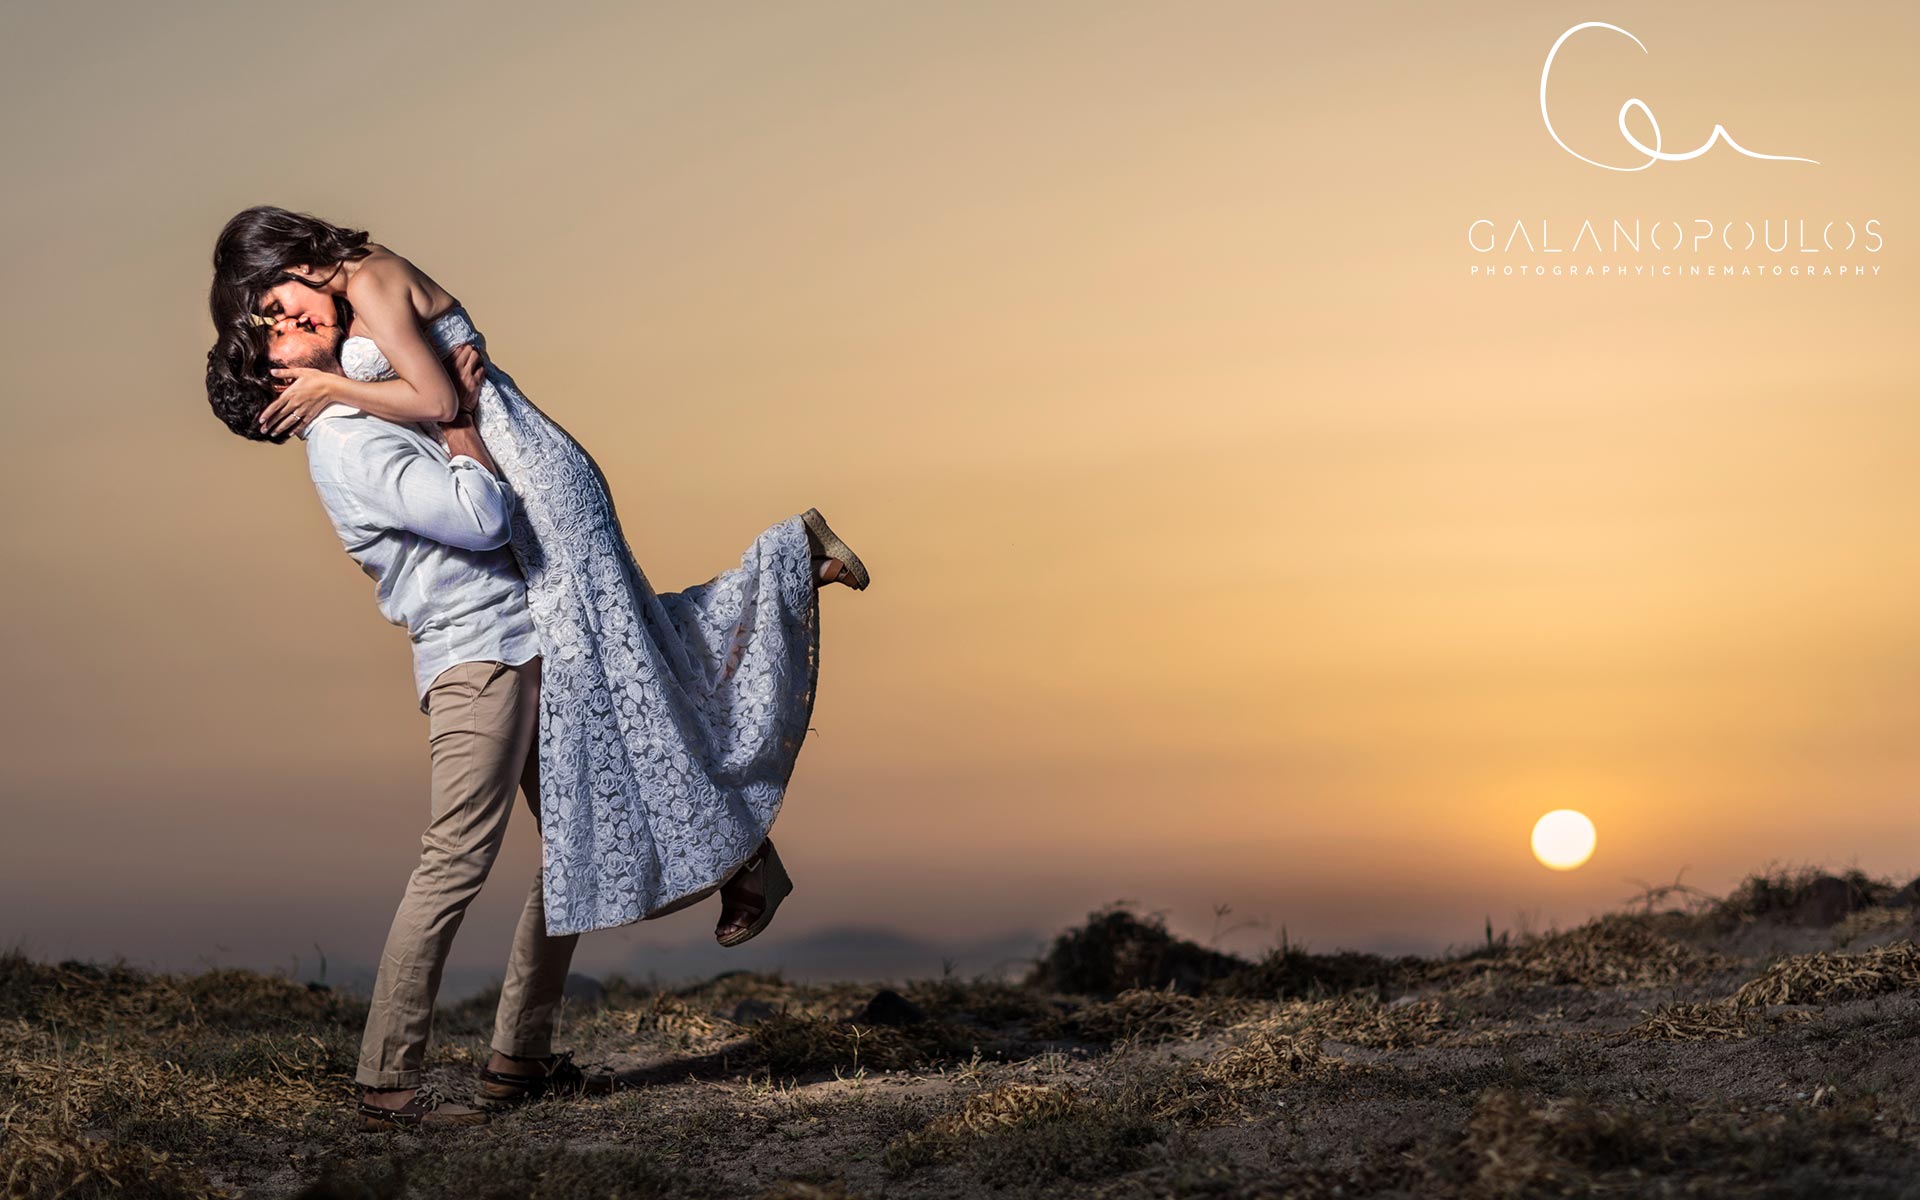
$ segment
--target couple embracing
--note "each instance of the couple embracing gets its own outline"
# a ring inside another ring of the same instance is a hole
[[[768,836],[809,724],[818,673],[820,586],[867,587],[868,569],[813,508],[763,531],[733,568],[682,592],[655,593],[628,549],[606,481],[590,455],[495,366],[462,305],[412,263],[359,232],[276,207],[253,207],[233,216],[217,239],[210,304],[217,340],[208,357],[207,393],[214,412],[235,434],[266,442],[303,439],[313,484],[346,551],[373,580],[381,614],[407,629],[431,756],[431,819],[380,960],[356,1075],[363,1127],[482,1123],[495,1108],[543,1095],[610,1089],[611,1074],[585,1071],[550,1045],[565,978],[578,934],[665,915],[720,893],[719,943],[736,946],[762,931],[793,886]],[[486,881],[519,791],[538,820],[543,862],[518,921],[477,1106],[457,1102],[423,1080],[423,1062],[442,970],[464,911]]]

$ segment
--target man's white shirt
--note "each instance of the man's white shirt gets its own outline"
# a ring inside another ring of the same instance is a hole
[[[310,475],[343,547],[375,582],[378,608],[388,620],[407,629],[412,642],[416,688],[424,712],[426,692],[437,675],[460,662],[490,660],[519,664],[540,654],[538,636],[527,606],[524,579],[507,546],[513,507],[509,489],[476,459],[455,454],[418,426],[386,420],[337,402],[320,412],[304,431]]]

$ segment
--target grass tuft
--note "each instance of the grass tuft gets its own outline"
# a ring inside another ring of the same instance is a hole
[[[1171,990],[1196,995],[1214,982],[1246,969],[1246,961],[1171,935],[1159,915],[1140,916],[1117,904],[1092,913],[1085,924],[1060,934],[1026,979],[1027,986],[1080,995],[1110,998],[1130,989]]]
[[[1741,1007],[1778,1004],[1827,1004],[1920,987],[1920,946],[1905,940],[1853,954],[1822,951],[1786,957],[1772,964],[1762,975],[1739,987],[1732,1000]]]

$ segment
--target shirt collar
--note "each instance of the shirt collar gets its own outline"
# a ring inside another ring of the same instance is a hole
[[[357,413],[363,411],[355,407],[339,402],[332,402],[318,413],[307,425],[298,432],[298,436],[303,440],[307,438],[312,426],[319,421],[332,416],[339,416]]]

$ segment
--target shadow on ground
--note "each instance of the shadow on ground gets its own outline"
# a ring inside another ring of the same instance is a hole
[[[0,1172],[8,1196],[597,1197],[800,1198],[1012,1196],[1207,1197],[1658,1195],[1914,1197],[1920,1178],[1920,947],[1915,946],[1916,885],[1802,868],[1756,873],[1725,898],[1668,886],[1571,930],[1486,942],[1429,959],[1281,946],[1253,961],[1172,937],[1157,918],[1112,906],[1060,935],[1022,984],[955,978],[909,980],[896,990],[786,982],[779,975],[734,971],[685,989],[654,990],[617,979],[563,1017],[565,1045],[619,1070],[624,1088],[608,1098],[541,1101],[472,1131],[359,1134],[347,1110],[364,1004],[329,991],[244,971],[158,976],[118,966],[0,958]],[[491,995],[440,1012],[430,1074],[453,1092],[470,1091],[491,1024]]]

